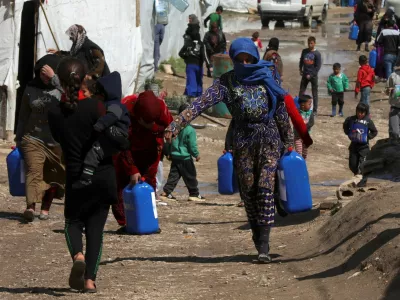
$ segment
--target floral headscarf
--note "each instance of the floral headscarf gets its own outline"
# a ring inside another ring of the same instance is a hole
[[[86,31],[84,27],[80,25],[76,24],[73,24],[66,32],[66,33],[69,37],[71,41],[72,39],[73,44],[70,51],[71,56],[75,56],[77,53],[82,47],[86,39]]]

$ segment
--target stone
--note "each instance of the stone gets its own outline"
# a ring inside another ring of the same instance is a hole
[[[339,204],[338,200],[336,199],[332,200],[325,200],[320,203],[320,209],[323,210],[330,210],[332,209]]]
[[[196,230],[193,228],[188,227],[187,229],[186,227],[183,231],[183,233],[187,234],[188,233],[196,233]]]

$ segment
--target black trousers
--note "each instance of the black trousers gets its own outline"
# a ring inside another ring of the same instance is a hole
[[[303,95],[305,92],[309,83],[311,83],[312,88],[313,106],[313,111],[316,112],[318,111],[318,76],[310,77],[309,80],[306,76],[302,76],[301,82],[300,85],[300,90],[299,95]]]
[[[94,170],[98,167],[99,163],[105,158],[103,157],[114,155],[120,151],[128,149],[130,145],[128,139],[127,133],[118,127],[114,126],[111,126],[104,131],[104,135],[101,136],[98,141],[94,142],[91,149],[88,152],[85,158],[84,163],[84,167],[89,169]]]
[[[65,222],[65,231],[64,231],[67,244],[72,258],[80,252],[83,253],[83,248],[82,235],[85,231],[86,239],[86,249],[85,258],[86,266],[85,279],[90,279],[94,281],[96,280],[96,276],[99,265],[102,252],[103,236],[103,232],[109,211],[110,205],[101,204],[97,204],[92,211],[83,214],[77,219],[66,219]]]
[[[336,105],[339,104],[339,112],[342,112],[343,107],[344,103],[344,93],[342,92],[332,92],[332,106],[336,108]]]
[[[195,197],[199,195],[197,176],[196,168],[192,159],[184,160],[174,160],[173,158],[170,171],[167,182],[163,189],[166,194],[171,194],[176,187],[181,177],[182,177],[187,188],[189,192],[189,197]]]
[[[359,32],[358,36],[357,41],[356,40],[357,45],[361,45],[363,43],[367,43],[371,42],[371,40],[373,29],[373,25],[372,20],[363,20],[357,22],[359,27]]]
[[[349,167],[351,171],[352,171],[354,175],[361,174],[360,166],[366,161],[367,156],[370,152],[369,145],[360,145],[353,143],[352,142],[349,148]]]

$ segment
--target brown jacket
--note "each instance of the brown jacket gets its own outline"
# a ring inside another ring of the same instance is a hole
[[[282,60],[279,54],[276,50],[267,50],[265,54],[264,55],[263,60],[270,61],[274,63],[276,67],[281,78],[283,77],[283,65]]]

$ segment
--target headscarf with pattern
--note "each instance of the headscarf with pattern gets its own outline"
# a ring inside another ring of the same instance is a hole
[[[76,24],[73,24],[66,32],[66,33],[69,37],[71,41],[72,39],[73,44],[70,50],[70,52],[71,56],[75,56],[82,47],[86,39],[86,31],[84,27],[80,25]]]

